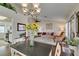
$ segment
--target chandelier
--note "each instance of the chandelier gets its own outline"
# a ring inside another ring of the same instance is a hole
[[[32,17],[35,16],[39,15],[39,14],[41,10],[39,6],[39,3],[23,3],[22,6],[22,10],[25,16],[26,15],[31,15]]]

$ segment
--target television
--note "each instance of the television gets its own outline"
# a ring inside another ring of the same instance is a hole
[[[25,24],[21,23],[17,23],[17,31],[25,31]]]

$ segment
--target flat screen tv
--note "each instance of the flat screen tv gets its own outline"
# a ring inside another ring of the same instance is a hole
[[[25,24],[19,23],[17,23],[17,31],[25,31]]]

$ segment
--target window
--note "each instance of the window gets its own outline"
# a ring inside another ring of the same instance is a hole
[[[0,25],[0,33],[4,33],[4,26]]]

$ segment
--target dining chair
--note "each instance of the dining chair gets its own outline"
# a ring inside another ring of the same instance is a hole
[[[55,56],[60,56],[62,52],[62,47],[60,43],[58,42],[56,46],[55,52]]]
[[[58,42],[56,45],[55,49],[52,48],[54,47],[52,47],[50,52],[49,55],[50,56],[61,56],[62,51],[62,47],[60,43]]]
[[[62,35],[58,37],[55,38],[55,41],[61,42],[65,40],[65,33],[62,33]]]
[[[42,35],[46,35],[46,32],[43,32]]]
[[[69,48],[69,46],[64,42],[61,43],[62,47],[62,54],[60,55],[65,56],[74,56],[74,50]]]

